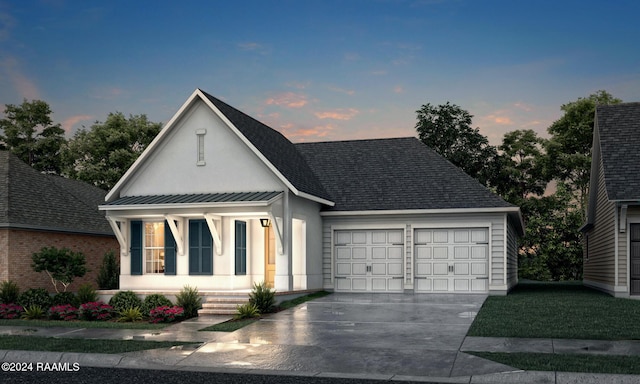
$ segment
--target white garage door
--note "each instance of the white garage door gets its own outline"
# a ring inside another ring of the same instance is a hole
[[[403,292],[403,267],[404,231],[400,229],[393,230],[343,230],[334,232],[335,256],[335,290],[350,292]]]
[[[415,283],[414,287],[416,292],[488,292],[488,261],[489,241],[487,228],[458,228],[454,229],[419,229],[415,231],[414,241],[415,245]]]

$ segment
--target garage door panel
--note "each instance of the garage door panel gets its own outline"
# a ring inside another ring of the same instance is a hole
[[[354,259],[358,259],[363,260],[361,259],[366,259],[367,255],[367,249],[364,247],[354,247],[352,248],[351,249],[351,258]]]
[[[446,263],[434,263],[433,266],[433,275],[448,275],[449,271],[448,269],[449,265]]]
[[[337,231],[334,238],[336,242],[335,251],[336,256],[335,263],[336,282],[335,286],[338,291],[374,291],[378,292],[393,291],[402,291],[404,287],[404,230],[393,229],[395,230],[369,230]]]
[[[403,274],[403,264],[401,263],[391,263],[387,264],[387,274],[391,276],[395,276],[395,277],[404,275]]]
[[[470,237],[469,230],[456,230],[455,229],[453,239],[454,237],[454,243],[469,243]]]
[[[387,249],[384,247],[376,247],[372,248],[372,258],[375,259],[386,259],[387,257]]]
[[[418,229],[414,231],[415,247],[415,274],[414,287],[417,292],[487,292],[488,288],[488,258],[489,250],[488,241],[489,232],[487,228],[459,228],[439,229]]]
[[[403,247],[397,246],[395,247],[390,247],[387,249],[388,255],[388,259],[396,260],[401,259],[402,259],[403,255]]]
[[[454,247],[454,259],[469,259],[470,251],[468,246],[458,246]]]
[[[449,257],[449,248],[447,247],[433,247],[433,258],[436,259],[448,259]]]

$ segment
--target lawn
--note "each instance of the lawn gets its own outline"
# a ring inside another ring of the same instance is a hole
[[[0,335],[0,349],[7,350],[49,351],[56,352],[100,353],[110,353],[115,354],[135,351],[170,347],[197,343],[174,341],[159,341],[125,340],[79,339],[26,336]]]
[[[506,296],[490,296],[485,302],[468,332],[468,336],[538,338],[553,338],[615,340],[629,340],[640,339],[640,326],[640,300],[614,298],[601,292],[585,287],[580,283],[532,283],[521,283]]]
[[[5,319],[0,319],[0,326],[18,326],[41,327],[55,327],[78,328],[96,328],[119,329],[161,329],[166,327],[171,324],[163,323],[153,324],[145,321],[135,322],[94,321],[73,321],[51,320],[35,320],[13,319],[9,320]]]

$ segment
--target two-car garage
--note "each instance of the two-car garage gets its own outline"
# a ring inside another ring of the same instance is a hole
[[[477,293],[488,293],[489,231],[485,226],[476,228],[416,228],[412,230],[411,247],[405,248],[405,228],[392,229],[334,230],[335,290],[345,292],[403,292],[405,287],[405,279],[413,282],[414,292],[435,292],[450,293],[454,292]]]

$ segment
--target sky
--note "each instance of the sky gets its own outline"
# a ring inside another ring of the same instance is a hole
[[[507,131],[532,129],[545,138],[548,126],[562,116],[561,106],[603,89],[624,101],[640,101],[640,2],[635,0],[416,0],[174,1],[0,0],[0,118],[6,104],[20,104],[25,100],[45,100],[51,107],[53,120],[64,128],[68,137],[115,112],[134,115],[145,114],[151,121],[167,123],[196,88],[206,91],[277,130],[295,142],[416,136],[416,111],[426,104],[454,103],[473,115],[473,125],[496,146]]]

